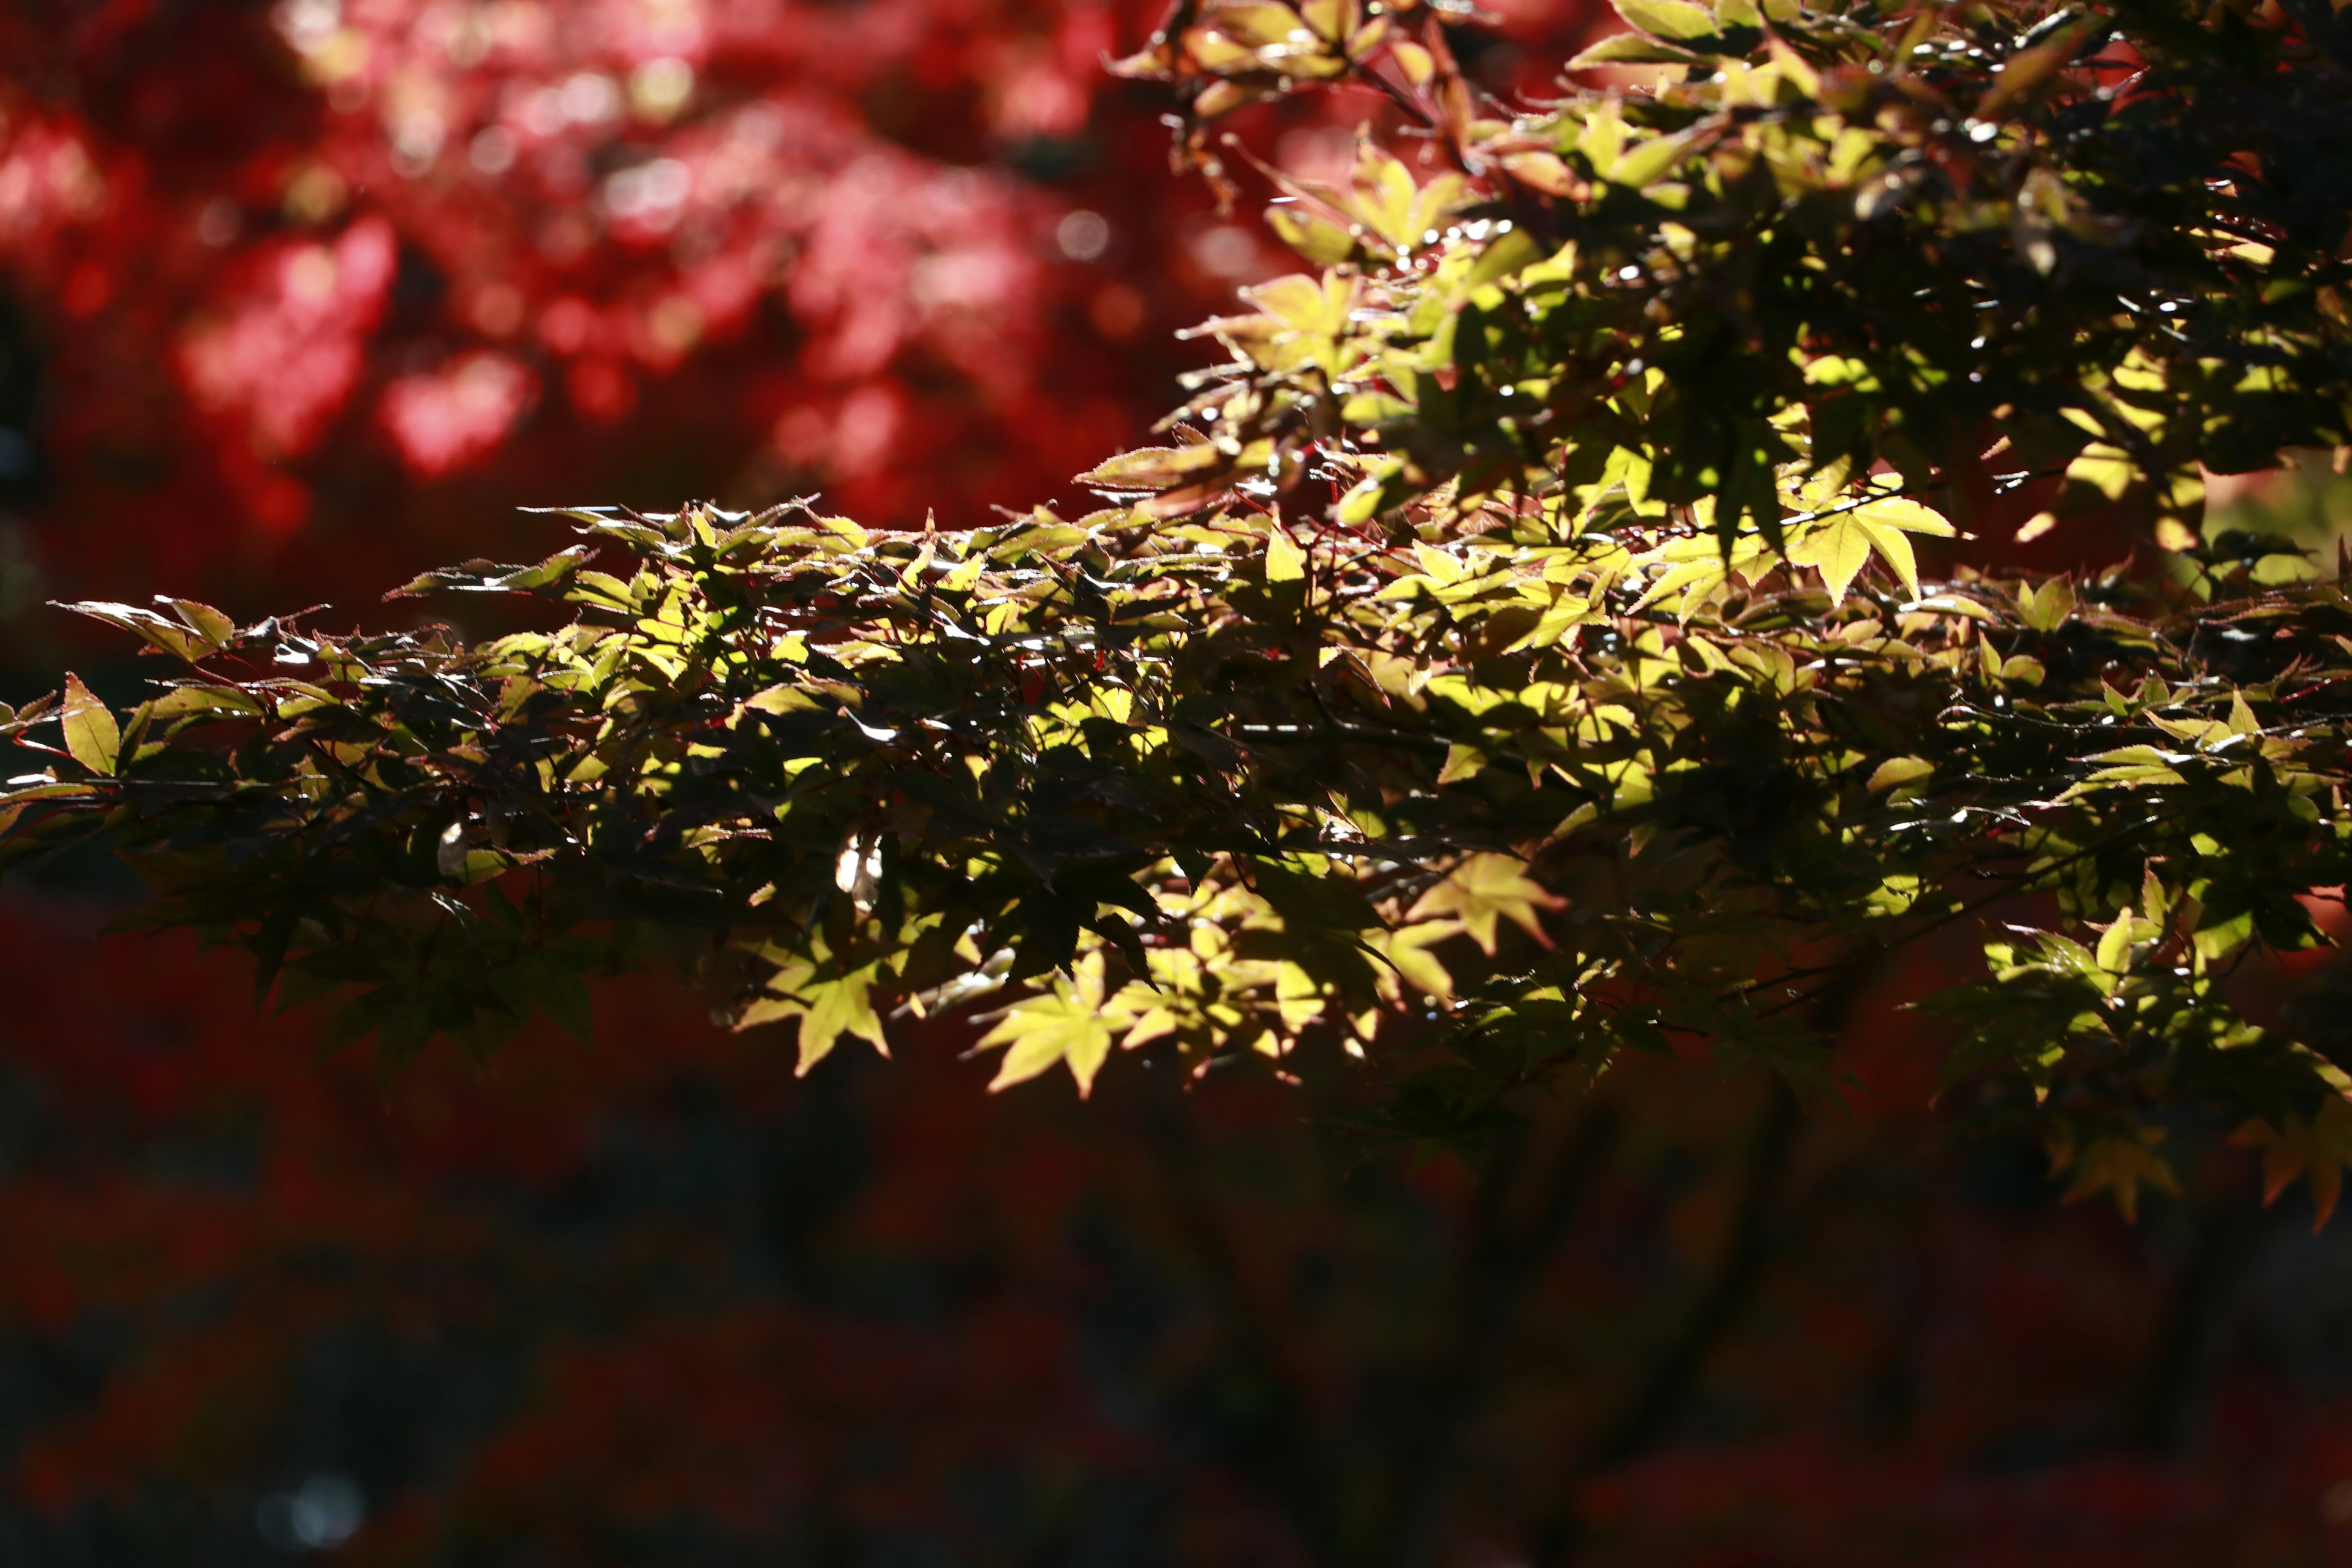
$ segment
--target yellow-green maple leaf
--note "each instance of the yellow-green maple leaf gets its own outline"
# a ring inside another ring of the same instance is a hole
[[[1104,1007],[1103,958],[1099,952],[1084,955],[1074,967],[1075,983],[1056,978],[1051,992],[1014,1004],[974,1048],[1005,1047],[1005,1055],[990,1089],[1001,1089],[1041,1075],[1057,1063],[1066,1064],[1084,1098],[1112,1047],[1114,1031],[1136,1021],[1123,1007]]]
[[[2155,1146],[2166,1136],[2162,1129],[2140,1128],[2128,1134],[2111,1134],[2094,1139],[2078,1150],[2068,1141],[2053,1146],[2052,1169],[2054,1175],[2072,1168],[2075,1176],[2063,1199],[2071,1203],[2103,1191],[2110,1192],[2126,1222],[2136,1222],[2138,1194],[2143,1184],[2178,1197],[2181,1191],[2177,1175]]]
[[[1875,552],[1902,581],[1915,600],[1920,594],[1916,557],[1908,536],[1916,532],[1948,537],[1955,531],[1949,522],[1929,508],[1906,499],[1890,497],[1874,500],[1811,524],[1790,547],[1787,557],[1794,564],[1815,567],[1835,600],[1842,601],[1872,552]]]
[[[1457,932],[1463,928],[1456,921],[1444,920],[1403,927],[1392,931],[1367,933],[1367,941],[1406,982],[1440,1001],[1450,1001],[1454,994],[1452,975],[1427,947]]]
[[[2315,1231],[2324,1227],[2341,1197],[2344,1168],[2352,1163],[2352,1105],[2339,1098],[2329,1098],[2310,1120],[2290,1114],[2278,1128],[2259,1118],[2245,1123],[2230,1140],[2234,1145],[2263,1147],[2264,1205],[2273,1202],[2299,1175],[2309,1177],[2315,1209]]]
[[[818,980],[815,965],[801,959],[786,962],[768,982],[768,990],[781,994],[756,1000],[737,1020],[738,1029],[792,1017],[799,1019],[797,1074],[803,1076],[830,1053],[844,1033],[866,1039],[883,1057],[889,1055],[881,1020],[872,1003],[871,994],[878,965],[867,965],[844,975]]]
[[[1771,565],[1759,539],[1744,535],[1734,541],[1728,554],[1710,532],[1673,540],[1632,560],[1635,568],[1657,564],[1666,567],[1636,602],[1636,609],[1662,602],[1685,620],[1691,618],[1736,572],[1751,583]],[[1712,526],[1713,498],[1704,498],[1694,510],[1694,518],[1703,529]]]
[[[1560,909],[1566,902],[1525,876],[1521,863],[1508,855],[1483,852],[1468,856],[1445,879],[1424,893],[1407,914],[1413,921],[1449,916],[1456,919],[1489,957],[1496,953],[1497,919],[1509,919],[1548,948],[1553,945],[1539,922],[1538,909]]]

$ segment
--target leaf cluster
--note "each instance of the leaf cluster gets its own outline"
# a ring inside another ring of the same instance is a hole
[[[2172,1178],[2155,1145],[2186,1107],[2207,1106],[2333,1171],[2352,1039],[2240,1010],[2229,977],[2251,955],[2319,943],[2313,891],[2352,880],[2344,795],[2352,608],[2336,583],[2268,584],[2200,536],[2203,474],[2272,467],[2288,448],[2351,443],[2344,242],[2352,210],[2351,29],[2315,5],[1893,8],[1625,0],[1631,31],[1571,64],[1663,64],[1655,89],[1576,90],[1541,111],[1505,114],[1462,79],[1439,11],[1319,1],[1184,5],[1129,72],[1172,80],[1187,106],[1179,146],[1206,161],[1208,121],[1246,100],[1300,89],[1375,91],[1417,127],[1423,170],[1367,135],[1343,187],[1290,185],[1270,221],[1313,264],[1202,328],[1231,352],[1150,446],[1083,475],[1105,504],[1075,521],[1041,510],[977,529],[873,534],[804,500],[761,512],[575,513],[585,542],[539,564],[428,574],[403,593],[495,592],[544,602],[553,628],[470,643],[444,632],[336,637],[293,619],[239,628],[201,605],[84,605],[185,668],[120,718],[76,682],[5,726],[49,761],[8,786],[6,855],[103,834],[150,879],[149,917],[245,941],[287,997],[341,992],[334,1038],[374,1033],[395,1058],[440,1029],[482,1049],[538,1006],[577,1019],[583,974],[667,947],[689,953],[736,1024],[795,1020],[804,1068],[852,1034],[882,1047],[894,1016],[980,1007],[1006,1084],[1065,1065],[1084,1089],[1117,1047],[1276,1064],[1318,1036],[1387,1068],[1380,1128],[1413,1142],[1470,1137],[1533,1086],[1601,1074],[1621,1052],[1709,1048],[1814,1089],[1832,1084],[1838,1003],[1892,951],[1960,921],[2000,918],[1984,978],[1933,1002],[1962,1032],[1948,1074],[2043,1124],[2059,1160],[2124,1203]],[[1991,493],[2032,483],[2050,496],[2043,528],[2102,507],[2138,521],[2143,552],[2095,581],[2002,582],[1946,563]]]

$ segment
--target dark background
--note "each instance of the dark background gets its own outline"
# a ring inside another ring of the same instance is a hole
[[[1239,1066],[1189,1091],[1136,1062],[1115,1063],[1088,1105],[1057,1079],[992,1098],[954,1029],[903,1029],[887,1064],[851,1047],[796,1081],[787,1044],[712,1029],[667,976],[611,984],[592,1047],[534,1032],[484,1067],[441,1049],[394,1079],[359,1055],[317,1060],[313,1018],[257,1016],[244,959],[100,928],[127,890],[103,864],[64,864],[11,881],[0,942],[0,1563],[36,1564],[2299,1564],[2352,1560],[2352,1249],[2294,1193],[2264,1212],[2248,1154],[2184,1157],[2189,1198],[2150,1197],[2137,1224],[2061,1199],[2042,1150],[1923,1110],[1940,1055],[1929,1026],[1895,1005],[1977,962],[1959,941],[1881,977],[1847,1025],[1848,1103],[1796,1110],[1769,1080],[1643,1062],[1502,1141],[1481,1164],[1371,1160],[1321,1129],[1349,1091],[1341,1063],[1311,1064],[1300,1089]],[[1285,265],[1255,217],[1168,174],[1160,95],[1100,73],[1152,20],[1129,0],[18,0],[0,13],[0,684],[21,700],[68,666],[120,695],[143,672],[46,600],[192,594],[246,618],[316,602],[382,624],[381,588],[450,559],[537,557],[567,540],[525,503],[755,504],[814,489],[870,522],[959,524],[1071,494],[1067,477],[1144,434],[1206,351],[1171,337]],[[1492,89],[1537,96],[1598,18],[1587,5],[1524,0],[1462,48]],[[1310,177],[1343,160],[1366,102],[1338,100],[1242,122],[1264,154]]]

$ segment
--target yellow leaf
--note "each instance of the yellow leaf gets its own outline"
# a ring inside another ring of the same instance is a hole
[[[764,689],[745,700],[743,705],[747,709],[782,716],[795,711],[816,710],[821,706],[816,700],[803,689],[789,684],[781,684]]]
[[[1354,282],[1332,273],[1319,278],[1305,274],[1291,274],[1245,290],[1245,297],[1263,313],[1291,331],[1331,336],[1343,331],[1354,301]]]
[[[1551,647],[1574,627],[1595,621],[1599,618],[1589,601],[1570,595],[1564,595],[1542,615],[1537,626],[1507,647],[1506,653]]]
[[[1588,160],[1596,173],[1603,176],[1618,163],[1623,150],[1623,123],[1616,99],[1609,98],[1588,117],[1578,140],[1578,149]]]
[[[1496,952],[1497,919],[1509,919],[1547,948],[1552,945],[1538,917],[1538,909],[1560,909],[1566,902],[1525,876],[1521,863],[1508,855],[1484,852],[1469,856],[1443,880],[1424,893],[1407,914],[1412,921],[1449,915],[1456,919],[1489,957]]]
[[[1302,17],[1318,37],[1329,40],[1342,39],[1353,28],[1358,8],[1352,4],[1342,5],[1342,0],[1306,0],[1299,7]]]
[[[1867,502],[1856,510],[1855,515],[1872,526],[1951,538],[1955,532],[1953,525],[1938,512],[1922,503],[1902,497],[1887,497]]]
[[[1687,151],[1695,144],[1701,133],[1695,130],[1650,139],[1625,150],[1611,166],[1598,172],[1613,183],[1635,188],[1644,187],[1655,182],[1681,162]]]
[[[1391,246],[1408,249],[1421,243],[1421,231],[1413,229],[1418,187],[1403,163],[1367,139],[1360,144],[1351,183],[1354,188],[1351,214]]]
[[[978,1048],[1007,1047],[998,1073],[989,1087],[995,1091],[1041,1075],[1057,1063],[1066,1063],[1083,1098],[1090,1092],[1092,1081],[1113,1045],[1111,1030],[1099,1011],[1098,999],[1091,1000],[1058,980],[1052,994],[1017,1003],[978,1044]]]
[[[1475,746],[1455,742],[1450,745],[1446,762],[1436,781],[1441,785],[1474,777],[1485,768],[1486,761],[1486,754]]]
[[[1788,554],[1792,564],[1815,567],[1835,601],[1842,602],[1852,583],[1870,556],[1872,542],[1868,531],[1848,512],[1812,527],[1790,546]]]
[[[1223,458],[1215,447],[1204,444],[1192,447],[1139,448],[1121,455],[1078,477],[1076,482],[1110,489],[1160,490],[1175,486],[1195,471],[1215,466]]]
[[[1867,784],[1869,793],[1876,795],[1914,784],[1933,774],[1933,763],[1914,756],[1899,756],[1884,761],[1874,772]]]
[[[120,747],[120,726],[109,709],[74,674],[67,674],[60,716],[66,746],[72,758],[95,773],[110,776],[115,773]]]
[[[2111,500],[2120,500],[2137,476],[2137,470],[2128,455],[2120,448],[2105,443],[2094,443],[2067,466],[2066,478],[2083,481]]]
[[[1303,17],[1287,6],[1267,0],[1244,0],[1217,5],[1210,15],[1210,23],[1222,32],[1252,48],[1283,45],[1297,32],[1307,31]]]
[[[1412,546],[1424,574],[1437,584],[1449,585],[1461,581],[1465,576],[1465,569],[1463,563],[1448,552],[1417,542]]]
[[[1287,246],[1307,259],[1329,266],[1347,259],[1356,249],[1356,239],[1348,230],[1313,213],[1275,206],[1265,213],[1265,220]]]
[[[1919,598],[1921,592],[1914,551],[1906,536],[1900,531],[1877,527],[1864,519],[1860,523],[1868,537],[1872,547],[1902,581],[1913,599]]]
[[[1067,1063],[1080,1099],[1094,1090],[1094,1076],[1109,1054],[1112,1031],[1128,1024],[1125,1008],[1103,1006],[1103,953],[1091,952],[1073,965],[1074,980],[1054,980],[1054,991],[1013,1005],[972,1049],[978,1052],[1004,1046],[1004,1056],[989,1090],[1024,1084],[1056,1063]],[[1142,1044],[1149,1035],[1140,1035],[1128,1044]]]
[[[1452,977],[1443,964],[1426,948],[1458,932],[1462,928],[1456,921],[1445,920],[1410,926],[1386,933],[1373,933],[1367,939],[1409,984],[1440,1001],[1450,1000],[1453,994]]]
[[[1133,1049],[1146,1043],[1175,1033],[1180,1024],[1172,1011],[1165,1006],[1153,1006],[1143,1012],[1128,1030],[1120,1041],[1121,1048]]]
[[[1270,584],[1300,580],[1305,575],[1307,553],[1293,541],[1288,532],[1277,524],[1270,536],[1265,556],[1266,579]]]
[[[1916,532],[1950,537],[1955,531],[1951,524],[1930,508],[1906,499],[1892,497],[1873,500],[1815,524],[1788,552],[1791,563],[1817,567],[1835,598],[1841,602],[1871,552],[1875,552],[1903,582],[1914,600],[1921,596],[1916,558],[1908,535]]]
[[[1293,1035],[1322,1014],[1324,1003],[1321,985],[1297,964],[1285,961],[1278,965],[1276,993],[1279,1016],[1285,1031]]]
[[[1612,0],[1615,9],[1629,25],[1657,38],[1686,39],[1710,37],[1717,32],[1717,20],[1709,10],[1688,0]]]
[[[2307,1122],[2302,1116],[2289,1115],[2279,1129],[2261,1118],[2247,1122],[2229,1140],[2233,1145],[2263,1147],[2264,1205],[2274,1201],[2298,1176],[2309,1177],[2315,1209],[2315,1232],[2326,1226],[2341,1196],[2344,1167],[2352,1163],[2352,1106],[2340,1098],[2330,1098]]]
[[[736,1022],[738,1029],[793,1017],[799,1018],[797,1074],[803,1076],[829,1054],[844,1033],[866,1039],[884,1057],[889,1055],[880,1019],[871,1002],[871,988],[877,966],[870,964],[844,976],[823,981],[814,980],[814,966],[802,960],[787,963],[769,982],[769,990],[782,994],[755,1001]]]
[[[1747,536],[1735,541],[1727,557],[1718,541],[1709,534],[1673,540],[1633,559],[1632,564],[1642,567],[1661,563],[1667,568],[1647,588],[1634,608],[1655,603],[1666,603],[1686,622],[1737,573],[1753,582],[1765,564],[1760,542]],[[1712,520],[1711,503],[1704,500],[1696,510],[1702,524]]]

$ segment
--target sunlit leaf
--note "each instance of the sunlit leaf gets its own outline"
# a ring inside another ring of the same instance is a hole
[[[67,674],[60,719],[65,743],[71,757],[96,774],[112,776],[116,769],[121,736],[118,723],[109,708],[85,687],[77,675]]]
[[[1057,1065],[1066,1065],[1083,1097],[1089,1095],[1094,1079],[1111,1050],[1114,1034],[1102,1011],[1101,961],[1098,955],[1078,969],[1076,984],[1056,980],[1049,993],[1013,1005],[974,1048],[1003,1048],[1005,1054],[990,1089],[998,1090],[1034,1078]]]
[[[1307,553],[1295,542],[1287,532],[1277,526],[1269,537],[1265,556],[1265,574],[1268,583],[1298,582],[1306,574]]]
[[[1489,853],[1469,855],[1443,879],[1421,896],[1408,914],[1414,921],[1447,916],[1455,919],[1490,957],[1496,952],[1497,920],[1508,919],[1546,947],[1552,945],[1537,911],[1564,908],[1567,902],[1527,877],[1522,864],[1509,856]]]
[[[1706,8],[1689,0],[1611,0],[1618,14],[1631,26],[1655,37],[1670,39],[1703,38],[1714,36],[1718,30],[1716,18]]]

